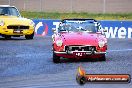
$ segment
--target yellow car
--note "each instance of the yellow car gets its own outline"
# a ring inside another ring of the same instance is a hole
[[[5,39],[9,39],[13,36],[14,37],[19,37],[24,35],[26,39],[33,39],[34,35],[34,27],[35,25],[33,21],[29,19],[21,17],[21,16],[17,8],[13,6],[5,5],[0,5],[0,35],[3,37],[5,37]]]

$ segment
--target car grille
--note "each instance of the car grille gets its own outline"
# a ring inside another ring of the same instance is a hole
[[[94,46],[65,46],[65,51],[77,51],[75,50],[80,51],[96,51],[96,47]]]
[[[10,25],[6,27],[8,28],[6,29],[29,29],[29,26],[20,26],[22,25],[18,26],[14,25]]]

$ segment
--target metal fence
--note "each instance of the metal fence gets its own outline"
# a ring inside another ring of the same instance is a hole
[[[0,5],[13,5],[20,9],[20,10],[29,11],[35,11],[52,12],[81,12],[98,13],[128,13],[132,12],[132,0],[0,0]]]

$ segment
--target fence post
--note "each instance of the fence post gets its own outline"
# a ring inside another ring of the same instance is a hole
[[[70,10],[71,8],[71,14],[73,11],[73,0],[70,0],[70,8],[71,6]]]
[[[106,13],[106,0],[103,0],[103,13]]]
[[[9,0],[8,1],[9,6],[11,3],[11,1]]]
[[[26,0],[24,0],[24,8],[23,8],[25,12],[26,8]]]
[[[40,13],[42,10],[42,0],[40,0]]]

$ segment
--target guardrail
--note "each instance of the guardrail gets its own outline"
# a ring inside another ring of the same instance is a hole
[[[33,11],[37,12],[35,11],[44,12],[65,12],[63,13],[68,12],[84,12],[88,13],[86,12],[93,13],[128,13],[132,12],[132,10],[131,6],[132,0],[82,0],[84,1],[80,0],[0,0],[0,4],[7,5],[7,4],[11,5],[15,5],[19,10],[26,11],[30,11],[35,12]]]
[[[132,38],[132,21],[106,21],[102,20],[98,22],[102,23],[101,24],[103,28],[107,30],[106,34],[105,32],[107,38]],[[52,29],[53,28],[57,28],[60,21],[61,20],[46,19],[33,19],[33,20],[35,23],[35,31],[36,35],[41,36],[47,36],[45,35],[51,36],[53,34]]]

